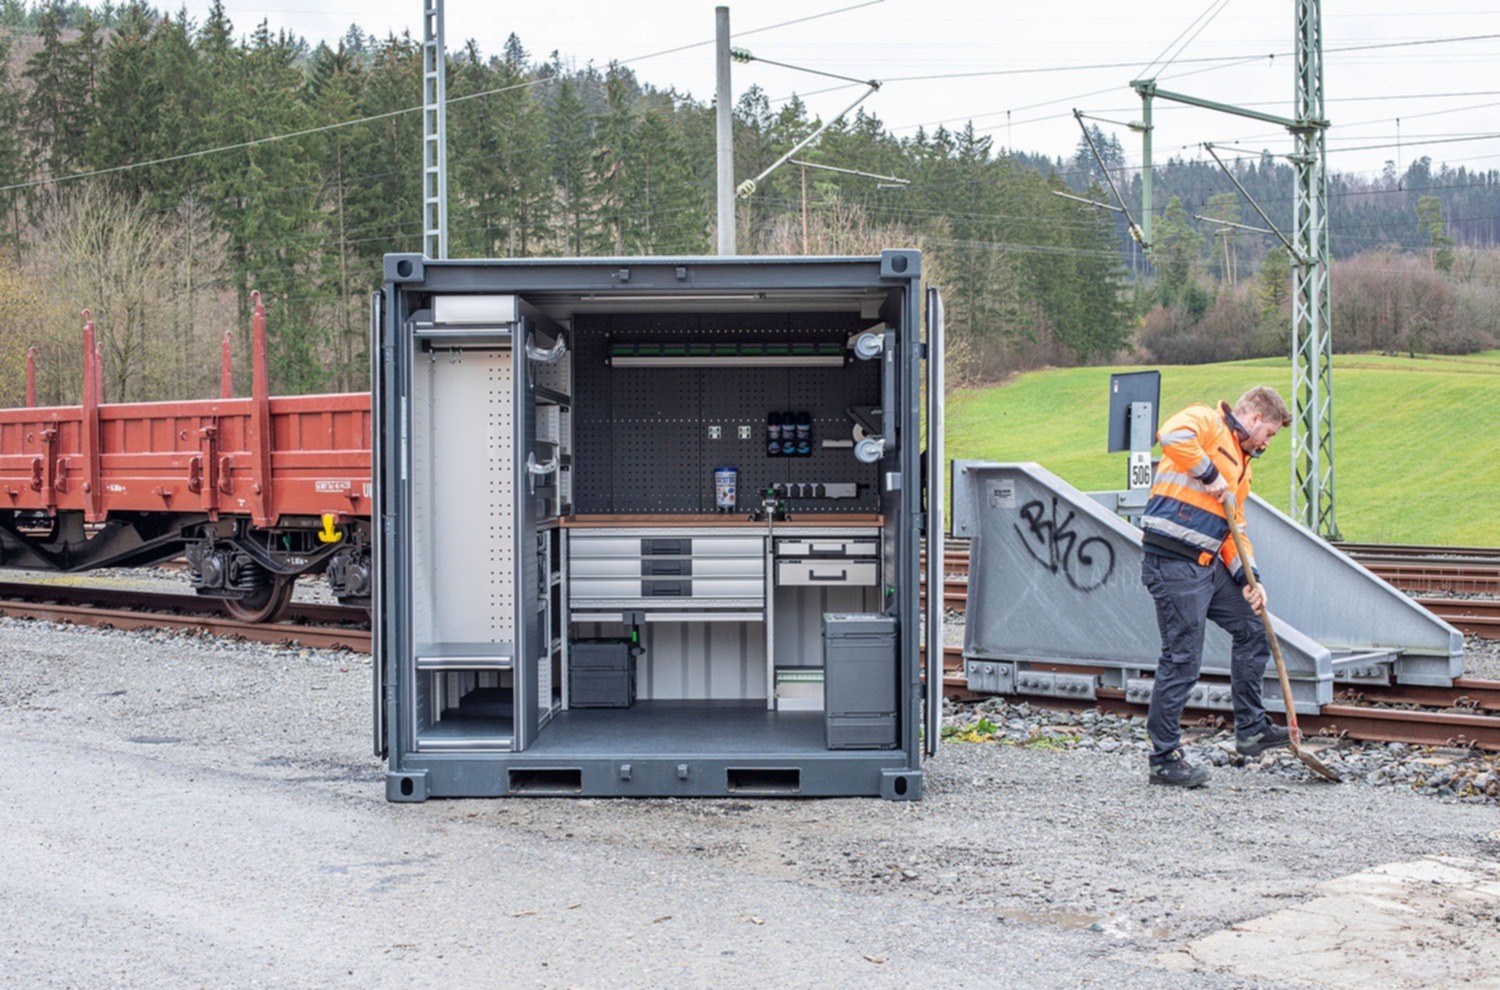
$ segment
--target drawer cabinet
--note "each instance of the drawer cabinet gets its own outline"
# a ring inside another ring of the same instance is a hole
[[[675,535],[669,531],[661,535],[623,535],[584,531],[569,535],[569,603],[575,607],[651,607],[669,605],[675,608],[763,607],[765,596],[765,538],[759,535]]]

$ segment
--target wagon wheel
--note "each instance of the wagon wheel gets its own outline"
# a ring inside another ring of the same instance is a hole
[[[284,613],[292,598],[295,582],[294,577],[274,577],[254,593],[241,598],[223,600],[225,609],[234,619],[249,623],[275,622]]]

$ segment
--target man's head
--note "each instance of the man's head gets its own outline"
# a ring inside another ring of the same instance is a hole
[[[1236,402],[1233,411],[1235,417],[1249,434],[1241,440],[1241,446],[1247,453],[1256,454],[1264,450],[1269,441],[1282,428],[1291,424],[1292,418],[1286,403],[1275,389],[1267,386],[1257,386],[1244,393]]]

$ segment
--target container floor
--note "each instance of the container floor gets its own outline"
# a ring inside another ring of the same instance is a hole
[[[616,757],[646,757],[667,754],[688,754],[701,758],[750,754],[776,756],[830,752],[825,745],[824,713],[820,711],[780,712],[766,709],[764,700],[724,700],[716,701],[640,701],[625,709],[572,709],[558,713],[526,751],[527,756]]]

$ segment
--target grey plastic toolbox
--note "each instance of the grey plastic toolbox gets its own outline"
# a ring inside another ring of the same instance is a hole
[[[824,615],[824,694],[826,744],[829,749],[868,749],[891,748],[897,746],[897,673],[896,650],[897,621],[894,615],[831,613]]]
[[[626,639],[574,640],[569,656],[569,703],[574,708],[623,708],[632,706],[635,698],[635,660],[632,643]]]

